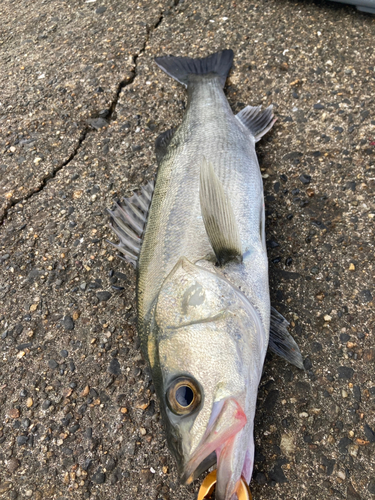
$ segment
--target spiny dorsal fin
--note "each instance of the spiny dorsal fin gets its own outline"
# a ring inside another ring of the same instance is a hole
[[[158,165],[160,165],[161,162],[167,151],[167,149],[173,137],[175,130],[174,128],[171,128],[162,133],[156,138],[155,145],[155,152]]]
[[[271,322],[270,326],[269,349],[273,352],[286,360],[300,369],[304,369],[302,356],[297,344],[287,329],[289,323],[275,308],[271,307]]]
[[[256,142],[260,140],[262,136],[266,134],[272,127],[276,120],[273,114],[273,106],[271,105],[264,110],[261,109],[261,106],[254,107],[252,106],[247,106],[236,115],[236,118],[244,125],[248,128],[254,137]]]
[[[146,186],[142,187],[140,195],[135,194],[130,198],[124,198],[122,202],[116,203],[114,210],[108,210],[110,217],[110,226],[121,241],[117,244],[107,240],[110,244],[119,250],[123,255],[123,259],[132,264],[135,269],[141,246],[143,232],[146,225],[148,212],[150,207],[154,188],[154,182],[150,181]]]
[[[200,171],[200,202],[202,215],[207,234],[219,264],[221,265],[234,258],[242,256],[241,243],[239,232],[232,207],[225,193],[222,185],[213,168],[212,164],[208,162],[203,158]]]

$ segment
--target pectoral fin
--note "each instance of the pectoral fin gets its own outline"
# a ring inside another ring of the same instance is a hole
[[[201,165],[200,174],[200,202],[202,215],[205,227],[208,237],[218,261],[220,265],[234,258],[242,256],[241,242],[238,228],[232,207],[229,200],[225,194],[222,184],[216,174],[212,165],[204,158]]]
[[[271,322],[270,326],[269,349],[273,352],[286,360],[300,369],[304,369],[302,356],[298,346],[288,331],[289,322],[275,309],[271,306]]]

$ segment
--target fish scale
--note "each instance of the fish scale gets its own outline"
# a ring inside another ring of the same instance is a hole
[[[147,315],[162,283],[180,257],[184,256],[193,262],[203,259],[206,255],[213,254],[202,220],[199,198],[199,169],[203,157],[210,160],[230,200],[238,223],[244,250],[262,251],[259,228],[262,202],[262,182],[256,157],[254,144],[249,133],[233,114],[225,97],[218,77],[210,76],[189,86],[187,112],[170,145],[170,152],[159,167],[157,183],[150,210],[139,262],[138,303],[140,316]],[[254,275],[261,259],[245,262],[248,269],[245,274],[252,276],[250,287],[256,286]],[[265,281],[265,294],[268,287],[266,262],[262,261],[263,272],[259,279],[260,284]],[[266,317],[269,311],[262,314]]]
[[[234,116],[222,90],[233,59],[233,51],[225,50],[202,59],[181,58],[170,56],[157,58],[156,62],[164,71],[188,88],[187,111],[180,126],[175,130],[166,131],[157,138],[155,147],[158,164],[158,174],[150,205],[152,184],[142,189],[142,194],[121,202],[110,212],[112,226],[121,241],[116,247],[137,270],[138,329],[143,352],[150,366],[170,449],[175,456],[182,481],[188,483],[212,465],[217,464],[215,500],[233,500],[239,485],[250,481],[254,457],[253,427],[258,388],[268,343],[272,350],[299,367],[303,366],[299,349],[287,330],[288,322],[270,306],[268,283],[268,267],[265,240],[265,220],[262,181],[254,145],[274,124],[272,106],[265,110],[249,106]]]

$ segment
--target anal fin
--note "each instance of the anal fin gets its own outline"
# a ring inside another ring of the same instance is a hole
[[[271,322],[270,326],[269,349],[273,352],[286,360],[300,369],[304,369],[302,356],[297,344],[287,329],[289,322],[275,309],[271,306]]]
[[[230,260],[237,257],[242,257],[241,242],[238,228],[232,207],[229,200],[225,194],[222,184],[216,174],[212,165],[204,158],[201,165],[200,174],[200,202],[202,215],[206,231],[211,244],[219,264],[221,265]]]
[[[260,140],[272,127],[276,120],[273,114],[273,106],[271,105],[262,111],[261,106],[254,107],[252,106],[247,106],[236,115],[236,117],[251,133],[254,137],[256,142]]]

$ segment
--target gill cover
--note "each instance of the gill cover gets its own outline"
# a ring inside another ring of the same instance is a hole
[[[259,328],[262,328],[259,318],[254,309],[243,294],[226,280],[218,275],[192,263],[186,258],[182,257],[165,280],[158,297],[155,315],[156,322],[159,328],[170,330],[197,323],[216,321],[226,315],[235,317],[244,321],[250,315]],[[247,329],[244,324],[244,333],[245,335]]]

